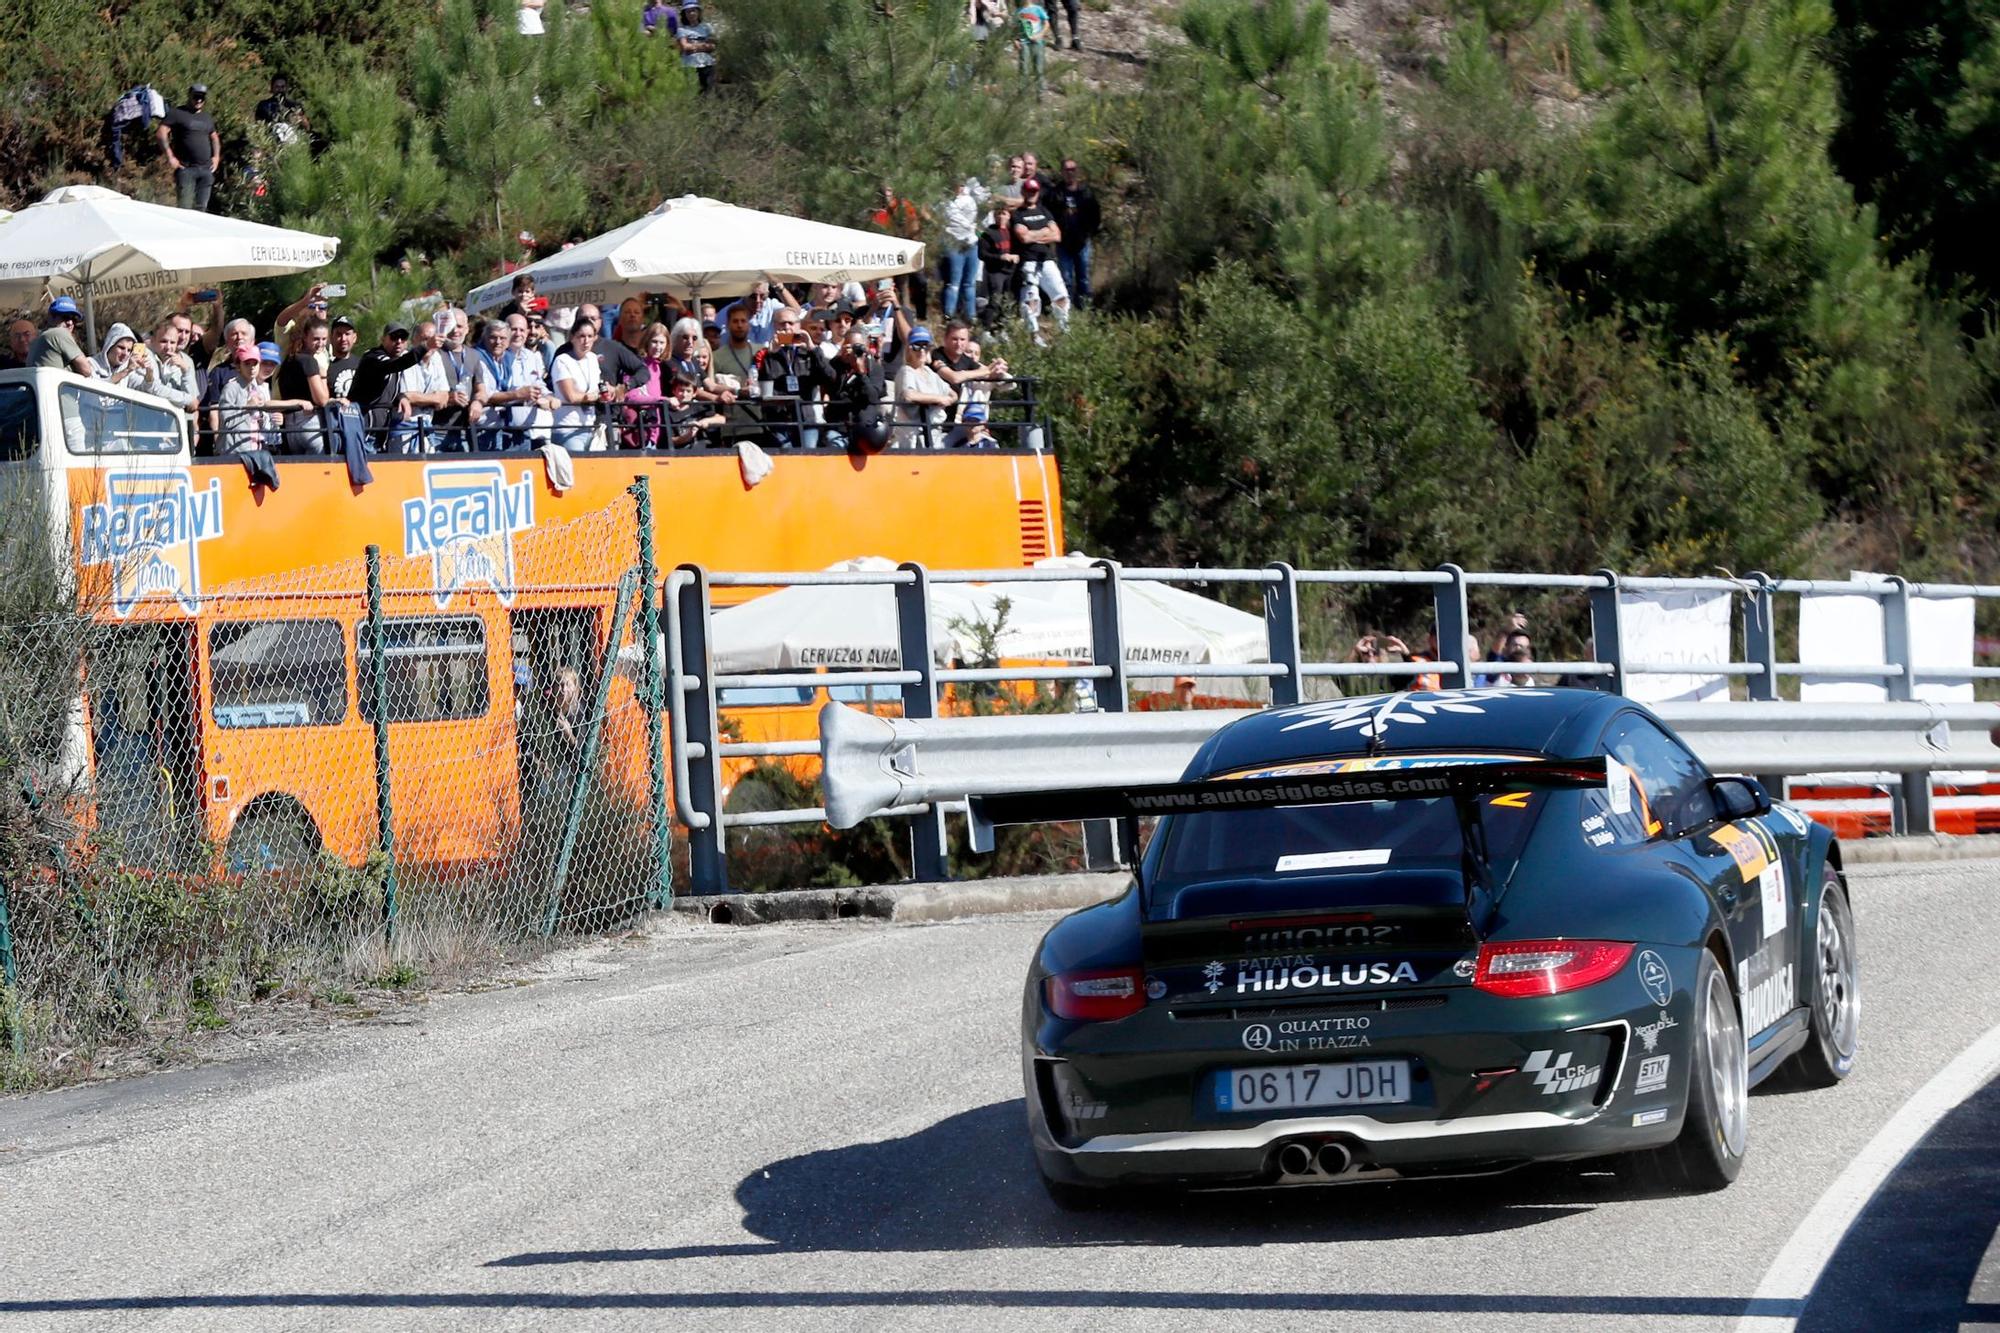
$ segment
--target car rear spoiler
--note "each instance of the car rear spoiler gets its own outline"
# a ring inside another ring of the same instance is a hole
[[[1476,796],[1518,791],[1601,787],[1607,783],[1605,758],[1597,756],[1573,759],[1515,760],[1260,778],[1233,778],[1174,783],[1056,790],[971,797],[969,806],[973,848],[990,851],[994,825],[1101,819],[1123,820],[1171,814],[1214,813],[1387,800],[1450,798],[1459,803]]]

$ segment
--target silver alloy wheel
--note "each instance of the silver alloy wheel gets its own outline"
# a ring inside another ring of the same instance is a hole
[[[1842,917],[1843,911],[1834,907],[1835,900],[1829,897],[1822,900],[1817,929],[1819,976],[1818,996],[1825,1033],[1837,1056],[1844,1061],[1853,1058],[1858,1041],[1859,999],[1856,983],[1856,967],[1851,933]]]
[[[1720,968],[1710,974],[1704,1003],[1706,1007],[1705,1040],[1716,1121],[1726,1150],[1733,1157],[1741,1157],[1747,1149],[1747,1049],[1735,1002]]]

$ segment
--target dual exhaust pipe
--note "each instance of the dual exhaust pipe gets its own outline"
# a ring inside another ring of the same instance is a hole
[[[1342,1144],[1330,1141],[1319,1144],[1316,1149],[1304,1142],[1294,1141],[1281,1146],[1276,1156],[1276,1164],[1281,1176],[1288,1178],[1332,1178],[1344,1175],[1353,1165],[1353,1154]]]

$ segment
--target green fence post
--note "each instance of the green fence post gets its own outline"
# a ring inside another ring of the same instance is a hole
[[[635,578],[630,573],[620,580],[612,625],[598,672],[594,704],[583,747],[577,762],[558,856],[543,917],[542,935],[553,935],[561,898],[565,887],[584,810],[589,784],[594,774],[619,646],[630,619],[635,591]]]
[[[378,845],[384,860],[383,900],[386,944],[394,945],[398,911],[398,893],[390,768],[388,686],[385,633],[382,605],[381,548],[373,544],[366,547],[367,616],[370,650],[378,828]]]
[[[0,878],[0,992],[4,992],[6,1003],[5,1017],[11,1037],[12,1054],[17,1062],[25,1060],[25,1042],[17,989],[18,976],[10,923],[7,885],[4,878]]]
[[[639,474],[630,489],[635,498],[638,540],[641,612],[645,674],[644,688],[647,723],[647,760],[652,831],[652,850],[657,880],[648,902],[656,909],[668,906],[672,895],[670,838],[663,750],[664,665],[661,659],[659,605],[653,593],[658,582],[649,479]]]

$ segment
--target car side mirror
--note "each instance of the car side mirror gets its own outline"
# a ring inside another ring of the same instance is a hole
[[[1758,780],[1749,776],[1730,775],[1710,778],[1709,786],[1715,801],[1717,817],[1726,820],[1749,818],[1769,813],[1773,805],[1766,790]]]

